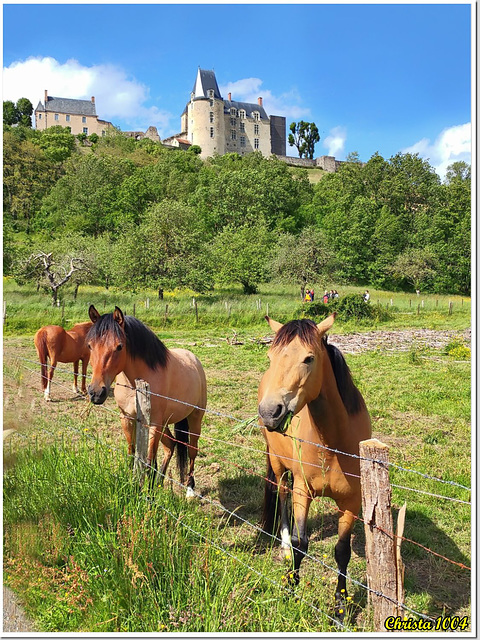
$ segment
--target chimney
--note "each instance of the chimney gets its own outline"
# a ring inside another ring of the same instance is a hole
[[[258,97],[258,102],[259,106],[263,107],[261,106],[263,106],[263,99],[262,97]]]
[[[231,101],[231,92],[229,92],[228,95],[228,101]]]
[[[93,95],[91,98],[91,101],[94,105],[95,103],[95,98]]]
[[[48,90],[45,90],[44,92],[44,96],[45,106],[46,106],[48,99]]]

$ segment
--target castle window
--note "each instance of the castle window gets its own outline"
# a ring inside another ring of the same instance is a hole
[[[257,150],[259,149],[259,138],[254,138],[254,149]]]
[[[38,119],[41,120],[42,119],[42,115],[40,112],[38,115]]]
[[[210,138],[214,138],[214,129],[212,126],[210,129]]]
[[[195,96],[194,92],[192,92],[191,95],[191,101],[193,101]]]
[[[246,140],[245,136],[241,136],[240,139],[240,145],[241,147],[245,147],[246,145]]]
[[[231,132],[231,138],[232,140],[236,140],[236,131],[232,129]]]
[[[239,112],[239,116],[241,119],[245,119],[246,117],[246,111],[243,109],[242,108]]]
[[[237,116],[237,109],[232,107],[230,110],[231,117],[232,116]]]
[[[102,137],[106,135],[106,134],[105,130],[102,130],[102,134],[101,132]]]
[[[66,115],[66,121],[69,122],[70,122],[70,115]]]
[[[245,131],[245,124],[244,122],[240,122],[240,132],[244,133]]]
[[[252,113],[252,115],[254,119],[254,120],[259,121],[260,119],[260,113],[257,111],[256,111]]]
[[[260,125],[256,124],[254,126],[254,135],[259,135],[259,126]]]
[[[236,118],[231,118],[230,121],[232,127],[235,126],[236,126]]]
[[[54,120],[57,121],[59,120],[59,114],[55,114],[54,116]]]
[[[88,135],[88,127],[83,127],[83,133],[87,135]]]
[[[82,119],[82,123],[86,123],[86,121],[87,121],[85,116],[83,116]]]
[[[208,92],[208,96],[209,98],[213,98],[214,96],[214,91],[213,89],[209,89]]]
[[[210,123],[213,123],[214,121],[214,113],[212,112],[210,112]]]

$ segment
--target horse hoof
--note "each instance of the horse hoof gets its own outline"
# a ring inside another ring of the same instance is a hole
[[[186,492],[186,499],[188,500],[192,500],[194,497],[195,499],[195,494],[192,488],[191,487],[187,487]]]

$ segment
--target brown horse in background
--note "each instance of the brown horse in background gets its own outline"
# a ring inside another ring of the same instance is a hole
[[[282,547],[288,556],[293,550],[293,570],[290,576],[298,585],[300,564],[308,548],[307,519],[311,501],[317,496],[326,496],[334,499],[340,511],[335,557],[339,572],[335,595],[336,612],[341,618],[346,596],[346,572],[351,553],[351,532],[361,505],[360,468],[358,456],[359,442],[371,437],[371,423],[363,398],[353,383],[350,372],[340,351],[332,345],[327,344],[325,334],[333,325],[335,313],[317,325],[311,320],[295,320],[283,325],[265,317],[276,334],[268,353],[270,367],[262,378],[258,394],[260,423],[265,426],[264,435],[267,445],[267,462],[268,480],[265,486],[263,526],[268,533],[275,533],[280,516]],[[290,537],[290,523],[286,501],[289,490],[286,479],[287,471],[293,474],[293,531]]]
[[[91,355],[92,379],[88,389],[91,402],[101,405],[106,400],[111,383],[116,379],[114,394],[116,402],[122,413],[121,422],[128,446],[128,454],[133,455],[135,450],[136,409],[135,396],[135,379],[139,378],[149,383],[151,394],[151,419],[147,459],[147,463],[156,469],[157,451],[160,441],[164,452],[160,475],[162,481],[175,448],[177,449],[177,460],[181,482],[186,484],[186,498],[194,497],[194,464],[198,449],[198,441],[207,399],[206,378],[201,363],[193,353],[184,349],[168,349],[149,328],[133,316],[124,315],[117,306],[113,313],[101,315],[92,304],[89,309],[89,315],[93,323],[87,337],[87,342]],[[187,452],[191,463],[186,479]],[[175,437],[171,432],[168,425],[175,425]]]
[[[61,326],[49,325],[38,330],[34,337],[34,342],[41,365],[41,382],[45,400],[50,401],[51,384],[54,372],[58,362],[65,363],[74,362],[74,382],[73,389],[75,393],[80,394],[77,384],[79,363],[82,359],[82,378],[81,385],[82,393],[86,395],[86,375],[90,354],[85,342],[85,337],[92,325],[91,321],[75,325],[70,331],[65,331]],[[50,369],[47,374],[48,359],[50,362]]]

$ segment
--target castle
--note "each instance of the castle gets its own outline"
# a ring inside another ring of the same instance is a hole
[[[286,120],[284,116],[267,115],[261,96],[256,103],[241,102],[232,100],[232,94],[228,93],[228,99],[224,99],[220,93],[214,71],[199,69],[189,100],[181,117],[181,132],[164,140],[163,144],[170,146],[181,146],[199,145],[202,158],[234,152],[240,155],[244,155],[253,151],[259,151],[265,156],[286,154]]]
[[[163,145],[170,148],[174,147],[186,150],[195,145],[201,149],[200,155],[203,158],[230,153],[236,153],[242,156],[258,150],[266,157],[273,155],[290,165],[310,168],[317,167],[329,172],[336,172],[342,163],[331,156],[323,156],[313,159],[291,157],[286,155],[286,118],[282,116],[268,115],[264,109],[262,97],[258,97],[257,103],[234,101],[230,92],[226,100],[221,96],[214,71],[198,68],[196,79],[187,104],[181,116],[181,132],[161,141]],[[35,111],[35,127],[41,131],[53,125],[69,126],[73,135],[81,133],[88,135],[95,133],[100,136],[104,136],[109,128],[114,126],[109,122],[99,119],[96,113],[95,98],[85,100],[51,97],[46,90],[44,104],[40,102]],[[161,142],[156,127],[149,127],[145,133],[137,130],[122,133],[137,140],[147,138]]]
[[[91,100],[84,100],[54,97],[48,95],[48,91],[45,89],[44,101],[44,105],[40,100],[35,110],[35,128],[39,130],[44,130],[52,126],[58,125],[64,127],[70,127],[71,133],[75,135],[83,133],[87,135],[94,133],[100,136],[104,136],[109,127],[113,127],[111,123],[104,120],[99,119],[96,113],[95,98],[92,96]]]

